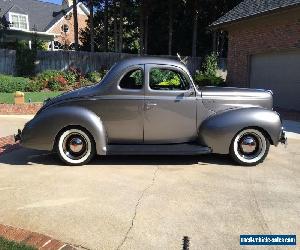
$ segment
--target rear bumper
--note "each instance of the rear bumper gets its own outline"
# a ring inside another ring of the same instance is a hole
[[[22,139],[22,132],[19,128],[17,134],[14,135],[15,142],[21,141]]]

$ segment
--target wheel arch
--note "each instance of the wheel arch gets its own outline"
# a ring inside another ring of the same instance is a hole
[[[107,137],[105,127],[100,117],[90,110],[79,106],[61,106],[57,107],[53,107],[44,110],[26,125],[22,133],[24,137],[22,144],[26,147],[51,151],[54,148],[57,136],[62,130],[70,126],[76,126],[81,127],[88,131],[94,140],[97,154],[102,155],[106,155]]]
[[[272,145],[278,145],[281,131],[281,121],[279,115],[273,111],[260,108],[244,108],[242,109],[236,109],[227,111],[213,115],[203,121],[199,128],[198,133],[198,139],[200,144],[210,147],[214,153],[228,154],[231,143],[233,139],[238,133],[244,129],[249,128],[255,128],[262,132],[266,137]]]

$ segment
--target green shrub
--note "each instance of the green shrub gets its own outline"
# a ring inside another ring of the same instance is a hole
[[[26,92],[38,92],[44,89],[44,85],[43,82],[34,80],[31,80],[28,85],[26,89]]]
[[[214,53],[211,54],[206,56],[202,65],[202,73],[207,76],[215,76],[217,72],[218,68],[218,58],[216,54]]]
[[[16,77],[8,75],[0,75],[0,92],[8,93],[12,93],[16,91],[26,91],[29,85],[30,80],[26,78],[20,77]]]
[[[17,41],[16,44],[16,70],[18,75],[21,76],[29,76],[34,75],[35,71],[35,63],[37,55],[37,50],[35,49],[29,49],[28,43],[24,41]]]
[[[64,74],[65,79],[68,81],[68,85],[72,85],[76,83],[76,82],[79,77],[77,74],[71,71],[65,71]]]
[[[224,79],[222,77],[210,75],[206,75],[199,73],[195,75],[194,79],[195,83],[199,86],[218,86],[223,84],[224,83]]]
[[[75,73],[71,71],[67,71],[63,72],[63,71],[52,70],[48,70],[38,74],[35,78],[34,81],[39,83],[39,86],[42,86],[42,88],[46,88],[51,90],[52,91],[64,91],[71,90],[74,86],[77,81],[77,77],[78,77]]]
[[[224,79],[221,77],[217,75],[218,65],[218,59],[216,54],[214,53],[213,53],[205,57],[204,61],[201,68],[201,71],[196,71],[194,78],[195,83],[199,86],[218,86],[224,84]]]
[[[101,73],[97,71],[95,71],[88,73],[86,76],[86,78],[90,81],[94,83],[96,83],[100,82],[102,78],[102,74]]]
[[[80,78],[78,83],[76,87],[80,88],[78,87],[84,87],[93,85],[96,83],[89,81],[91,80],[89,80],[85,78]]]

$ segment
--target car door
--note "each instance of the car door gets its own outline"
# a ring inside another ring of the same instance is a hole
[[[145,66],[145,104],[144,127],[144,143],[148,144],[171,143],[180,143],[189,142],[195,140],[197,135],[196,123],[197,107],[195,90],[189,76],[181,69],[174,66],[149,64]]]
[[[143,132],[144,100],[144,65],[138,65],[136,66],[128,67],[120,76],[107,95],[102,96],[97,100],[99,109],[98,113],[105,126],[109,144],[143,144]]]

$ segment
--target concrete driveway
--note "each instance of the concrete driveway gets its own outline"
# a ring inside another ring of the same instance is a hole
[[[239,234],[300,234],[300,140],[290,138],[288,147],[281,146],[272,148],[269,156],[264,163],[256,167],[244,167],[234,166],[226,156],[174,157],[99,157],[86,167],[63,167],[55,155],[44,152],[25,149],[20,149],[0,156],[0,223],[23,228],[49,235],[60,240],[88,249],[182,249],[182,238],[187,235],[190,240],[190,249],[239,249]]]

